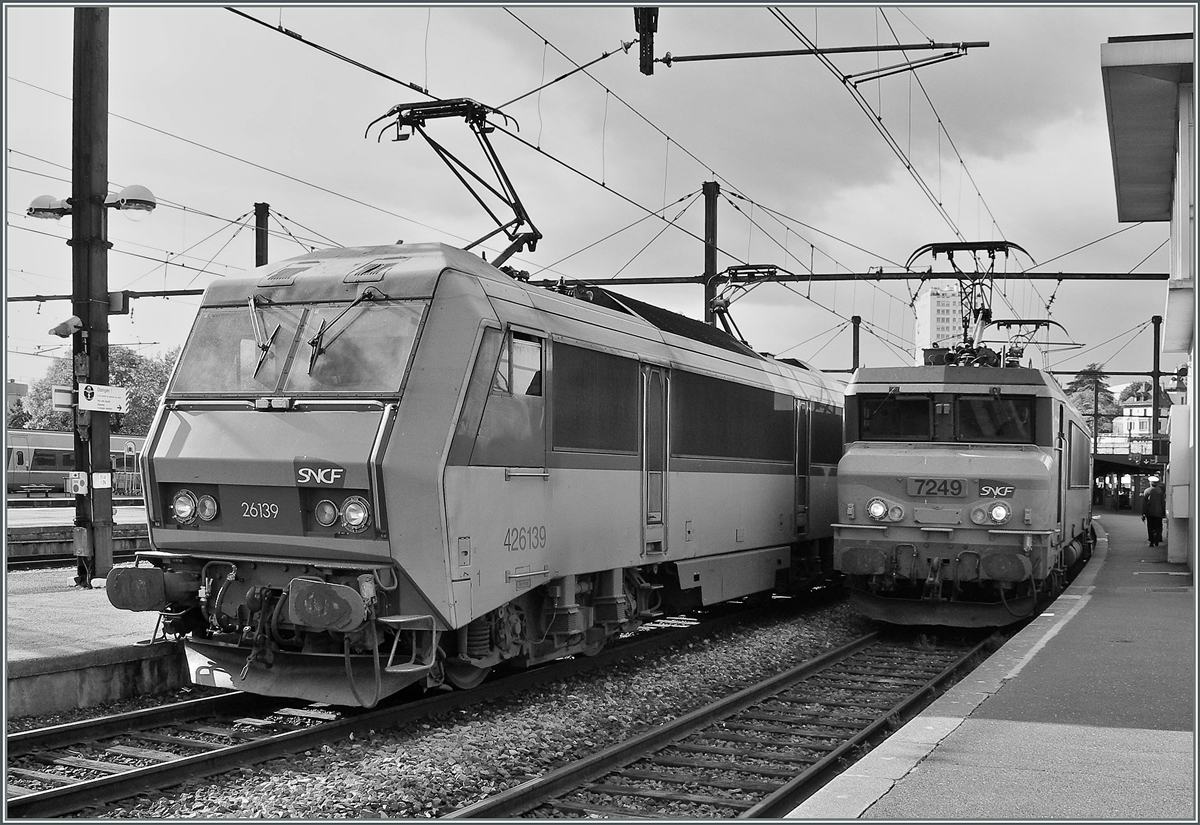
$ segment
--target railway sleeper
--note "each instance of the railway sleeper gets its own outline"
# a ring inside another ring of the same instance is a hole
[[[730,722],[725,725],[726,730],[737,731],[756,732],[794,739],[808,739],[844,741],[847,737],[846,733],[842,732],[837,733],[806,730],[801,731],[791,727],[770,726],[745,723]],[[813,749],[825,749],[829,746],[813,744],[803,746]],[[790,742],[783,746],[793,746]]]
[[[782,787],[787,783],[763,781],[724,779],[690,773],[685,774],[633,769],[626,769],[615,772],[614,776],[622,777],[634,780],[653,781],[680,784],[691,784],[735,790],[756,791],[771,793]]]
[[[228,745],[202,740],[150,733],[136,733],[133,738],[145,741],[207,751],[223,750],[229,747]]]
[[[727,771],[760,776],[770,776],[790,778],[795,775],[793,770],[761,765],[748,766],[727,761],[711,760],[663,755],[657,755],[651,760],[647,760],[650,764],[668,767],[677,767]],[[717,755],[728,755],[749,758],[746,754],[735,749],[726,749],[725,753],[719,750],[703,751]],[[818,760],[801,757],[794,757],[786,761],[804,764],[814,763]],[[776,762],[781,761],[771,757]]]
[[[748,711],[740,714],[740,718],[782,722],[794,728],[800,728],[813,727],[823,729],[837,729],[849,731],[860,731],[866,728],[874,721],[874,716],[860,721],[846,718],[834,718],[813,714],[770,713],[758,711]]]
[[[741,757],[788,761],[813,761],[808,757],[783,754],[772,751],[759,750],[759,748],[772,748],[799,749],[813,751],[833,751],[837,746],[824,743],[801,744],[735,733],[711,734],[704,738],[754,746],[754,750],[730,748],[724,749],[713,747],[711,753],[727,753]],[[785,731],[766,730],[740,726],[738,729],[780,736],[792,735]]]
[[[16,775],[34,779],[47,784],[61,786],[71,785],[76,784],[77,780],[67,776],[22,768],[16,767],[8,768],[9,775]]]
[[[737,810],[745,810],[753,805],[756,801],[725,797],[673,792],[673,791],[648,788],[634,785],[622,785],[606,783],[597,783],[585,786],[580,792],[588,792],[616,796],[626,796],[729,808]]]
[[[606,806],[561,800],[553,800],[547,804],[556,811],[576,814],[604,816],[609,816],[621,819],[653,819],[674,820],[678,817],[663,813],[616,806]]]

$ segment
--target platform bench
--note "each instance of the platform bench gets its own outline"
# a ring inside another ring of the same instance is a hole
[[[18,489],[28,497],[32,497],[32,494],[39,493],[48,498],[50,494],[54,489],[52,486],[43,484],[33,484],[29,485],[21,485]]]

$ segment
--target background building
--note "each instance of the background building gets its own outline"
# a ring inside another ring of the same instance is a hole
[[[936,345],[945,348],[961,343],[963,336],[961,299],[959,285],[949,282],[932,282],[918,297],[914,305],[916,315],[915,328],[915,365],[923,365],[923,349]]]
[[[1187,373],[1194,371],[1195,350],[1194,277],[1195,273],[1194,246],[1194,35],[1188,33],[1112,38],[1101,46],[1101,70],[1106,102],[1116,190],[1117,217],[1121,222],[1170,221],[1170,277],[1164,315],[1162,353],[1186,356]],[[1168,560],[1185,563],[1194,571],[1195,541],[1192,515],[1196,507],[1194,392],[1189,381],[1181,403],[1170,409],[1170,450],[1166,482],[1168,491]]]

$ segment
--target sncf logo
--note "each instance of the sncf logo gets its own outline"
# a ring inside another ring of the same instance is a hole
[[[297,472],[297,483],[301,485],[310,484],[324,486],[334,486],[344,477],[344,470],[340,468],[320,468],[300,467]]]
[[[1016,490],[1016,486],[1008,482],[983,479],[979,479],[979,493],[980,497],[989,498],[1012,498]]]
[[[295,479],[297,486],[319,487],[343,487],[345,482],[346,469],[340,466],[326,461],[304,458],[297,458],[294,463],[295,473]]]

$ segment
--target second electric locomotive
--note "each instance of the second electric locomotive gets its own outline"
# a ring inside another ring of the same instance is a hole
[[[1054,378],[1046,371],[1018,366],[985,348],[976,356],[948,365],[936,350],[925,366],[858,369],[846,392],[846,452],[838,468],[838,510],[834,564],[845,576],[852,603],[867,616],[890,623],[973,627],[1006,625],[1029,617],[1062,589],[1071,569],[1090,555],[1093,537],[1091,526],[1091,438],[1084,422]]]

